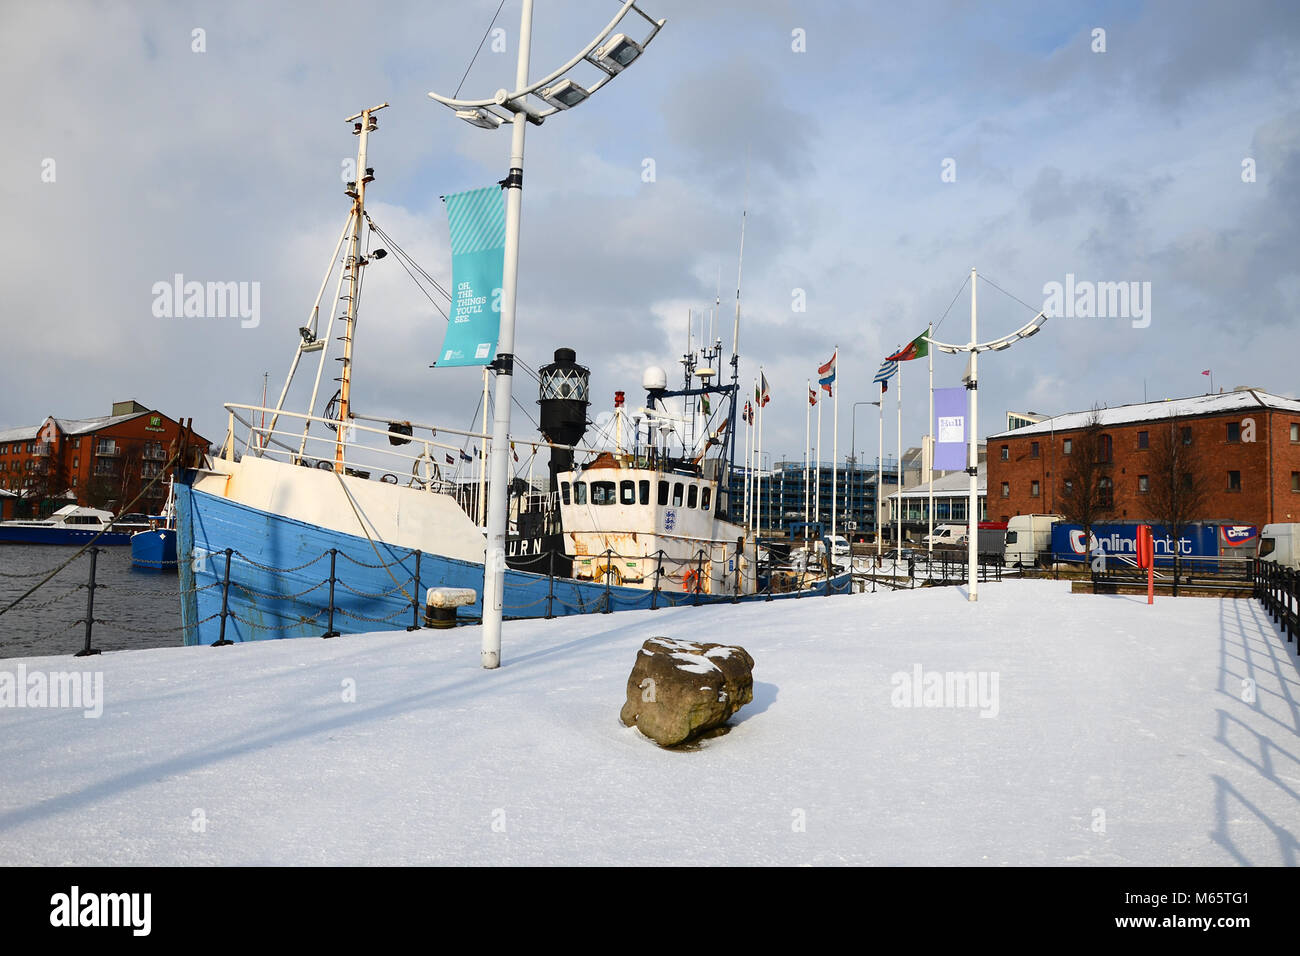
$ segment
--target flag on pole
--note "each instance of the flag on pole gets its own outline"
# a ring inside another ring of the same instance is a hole
[[[459,451],[460,459],[466,462],[472,462],[473,458],[469,455],[468,455],[463,449]]]
[[[746,401],[742,415],[742,419],[749,425],[753,425],[754,420],[754,416],[752,403]]]
[[[837,351],[827,363],[819,367],[818,371],[820,387],[829,394],[833,395],[832,387],[836,378],[836,365]]]
[[[764,373],[760,373],[760,381],[756,386],[756,401],[760,408],[769,403],[770,399],[770,389]]]
[[[928,331],[919,335],[906,346],[895,353],[887,357],[887,361],[908,361],[925,357],[929,354],[929,342],[927,341]]]
[[[445,454],[445,458],[446,464],[451,465],[455,465],[455,459],[449,454]]]
[[[896,374],[898,369],[897,360],[886,359],[882,364],[875,377],[873,382],[881,384],[882,393],[886,392],[888,388],[888,380]]]
[[[809,394],[808,398],[810,406],[816,406],[818,398],[817,391],[809,386]]]
[[[1206,376],[1210,376],[1211,374],[1211,370],[1207,369],[1202,371],[1201,374]]]
[[[703,413],[707,416],[711,414],[711,405],[707,395],[701,395],[700,400]]]

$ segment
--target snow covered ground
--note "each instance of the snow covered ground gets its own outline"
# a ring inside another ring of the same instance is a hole
[[[1253,600],[1165,599],[1148,609],[1141,597],[1069,595],[1065,582],[1009,581],[982,586],[977,605],[952,588],[507,624],[501,671],[478,668],[478,628],[240,645],[120,652],[86,660],[66,657],[4,661],[0,672],[93,669],[103,673],[103,716],[87,720],[79,709],[0,708],[0,864],[1297,864],[1300,827],[1300,689],[1295,656]],[[740,642],[756,659],[755,701],[738,714],[733,731],[687,752],[664,752],[616,720],[640,642],[652,635]],[[977,706],[904,706],[947,672],[974,672]]]

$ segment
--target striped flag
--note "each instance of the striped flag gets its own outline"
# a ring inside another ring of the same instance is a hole
[[[897,361],[886,359],[882,364],[873,381],[880,384],[882,393],[887,391],[888,387],[888,380],[896,374],[898,369],[898,365]]]
[[[810,406],[816,406],[818,397],[816,390],[810,387],[809,390],[809,394],[808,398]]]
[[[887,361],[909,361],[924,357],[929,354],[928,331],[920,334],[906,346],[895,353],[887,357]]]
[[[756,384],[756,401],[761,408],[770,402],[770,389],[765,374],[760,372],[760,383]]]
[[[818,371],[820,387],[829,394],[833,395],[832,387],[836,378],[836,367],[837,351],[827,363],[819,367]]]

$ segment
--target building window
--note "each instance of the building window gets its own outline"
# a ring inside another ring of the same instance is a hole
[[[1063,495],[1069,497],[1073,492],[1073,482],[1069,479],[1065,479],[1063,486]]]
[[[1113,481],[1108,477],[1099,478],[1098,491],[1099,504],[1103,507],[1113,507]]]
[[[1291,474],[1291,490],[1294,492],[1300,492],[1300,471],[1293,471]]]
[[[1145,449],[1149,448],[1149,432],[1145,430],[1138,431],[1138,449]]]
[[[1000,460],[1005,461],[1009,460],[1009,445],[1002,445],[1000,451]]]
[[[1290,441],[1293,443],[1300,443],[1300,423],[1290,423]]]
[[[1063,440],[1063,455],[1070,455],[1072,452],[1072,439],[1067,438]]]
[[[1227,422],[1227,442],[1232,443],[1236,443],[1240,441],[1240,423],[1236,422]]]
[[[1194,480],[1193,475],[1189,472],[1184,472],[1182,476],[1182,488],[1187,491],[1192,491],[1194,487]]]
[[[96,455],[115,455],[117,450],[114,439],[100,439],[96,445]]]
[[[1138,475],[1138,492],[1144,494],[1148,493],[1150,489],[1149,484],[1149,475]]]
[[[1239,492],[1242,490],[1241,479],[1241,475],[1240,471],[1230,470],[1228,473],[1228,483],[1227,490],[1230,492]]]
[[[1031,442],[1030,455],[1031,459],[1036,459],[1040,457],[1040,442],[1035,441]]]
[[[1031,482],[1031,497],[1039,497],[1040,493],[1040,482],[1036,480]]]
[[[1001,483],[1001,496],[1004,498],[1009,498],[1010,494],[1010,489],[1009,482],[1005,481]]]
[[[1098,438],[1099,446],[1099,450],[1098,460],[1102,462],[1109,462],[1113,461],[1113,446],[1112,437],[1108,434],[1103,434]]]
[[[1183,426],[1181,429],[1181,434],[1182,444],[1189,447],[1192,443],[1192,430],[1190,426]]]
[[[74,456],[72,463],[72,468],[75,470],[79,468],[79,458]]]
[[[72,441],[72,448],[79,448],[80,444],[80,437],[74,437]]]

